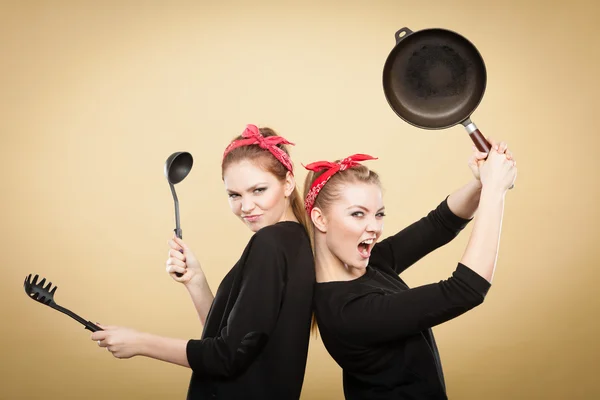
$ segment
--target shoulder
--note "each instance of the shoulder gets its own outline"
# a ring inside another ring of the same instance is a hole
[[[309,238],[304,228],[301,224],[293,222],[284,222],[267,226],[262,228],[251,237],[244,251],[242,258],[242,263],[254,262],[262,264],[270,263],[280,264],[297,263],[304,264],[314,262]]]
[[[282,222],[264,227],[255,233],[251,239],[251,245],[263,247],[271,249],[278,249],[283,250],[291,248],[298,248],[298,244],[304,244],[310,246],[309,238],[303,226],[299,223],[287,221],[288,222]]]

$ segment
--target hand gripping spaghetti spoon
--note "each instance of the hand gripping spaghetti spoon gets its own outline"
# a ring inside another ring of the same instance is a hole
[[[93,323],[85,320],[71,311],[57,304],[54,300],[54,295],[57,289],[57,286],[51,289],[53,283],[49,282],[45,288],[44,285],[47,279],[43,278],[38,284],[37,280],[39,275],[34,276],[33,280],[31,280],[32,275],[30,273],[26,278],[24,284],[24,288],[29,297],[39,302],[63,313],[69,316],[85,326],[84,328],[94,332],[103,330]]]

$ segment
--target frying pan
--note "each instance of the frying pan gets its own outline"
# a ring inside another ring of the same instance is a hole
[[[393,110],[401,119],[414,126],[425,129],[442,129],[451,127],[460,123],[464,126],[478,150],[484,152],[489,152],[491,146],[471,120],[471,115],[482,100],[485,91],[487,78],[485,65],[482,57],[474,45],[464,37],[452,31],[438,28],[425,29],[414,32],[405,26],[395,33],[396,44],[386,59],[383,72],[383,86],[386,99]]]

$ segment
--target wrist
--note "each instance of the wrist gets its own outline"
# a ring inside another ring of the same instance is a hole
[[[482,185],[480,198],[483,200],[484,199],[504,199],[507,190],[504,188],[499,186],[491,185]]]
[[[194,275],[186,282],[184,284],[188,290],[199,290],[203,289],[206,285],[207,283],[206,278],[203,273],[204,272],[199,272],[195,271]]]
[[[137,355],[149,357],[151,352],[152,344],[152,335],[148,333],[143,332],[139,332],[137,336]]]

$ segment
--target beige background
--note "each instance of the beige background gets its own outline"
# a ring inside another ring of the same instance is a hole
[[[382,68],[399,28],[443,27],[460,32],[476,44],[488,66],[488,90],[473,119],[486,135],[508,141],[520,164],[516,188],[508,194],[497,274],[485,304],[460,318],[436,328],[450,399],[598,399],[598,235],[598,114],[600,30],[597,24],[600,8],[591,1],[550,2],[514,0],[494,5],[476,1],[387,1],[289,2],[264,0],[205,2],[129,1],[3,1],[0,5],[0,144],[2,196],[0,246],[3,276],[0,281],[1,335],[0,399],[183,399],[191,371],[147,358],[116,360],[89,340],[89,332],[67,317],[26,298],[21,285],[27,273],[38,273],[58,284],[57,302],[89,319],[182,338],[198,337],[201,329],[186,291],[164,273],[168,239],[174,226],[172,199],[162,169],[166,157],[174,151],[189,150],[196,160],[190,176],[178,186],[184,238],[198,254],[214,289],[239,256],[250,234],[229,211],[220,176],[220,158],[225,145],[249,123],[272,127],[297,144],[292,150],[300,180],[306,175],[300,164],[364,151],[381,158],[368,164],[383,175],[387,213],[386,236],[424,215],[448,194],[471,177],[466,165],[471,143],[462,126],[442,131],[423,131],[402,122],[387,105],[381,86]],[[340,370],[317,339],[312,340],[302,399],[342,399]],[[411,285],[443,280],[453,271],[468,239],[470,227],[457,240],[423,260],[405,275]]]

